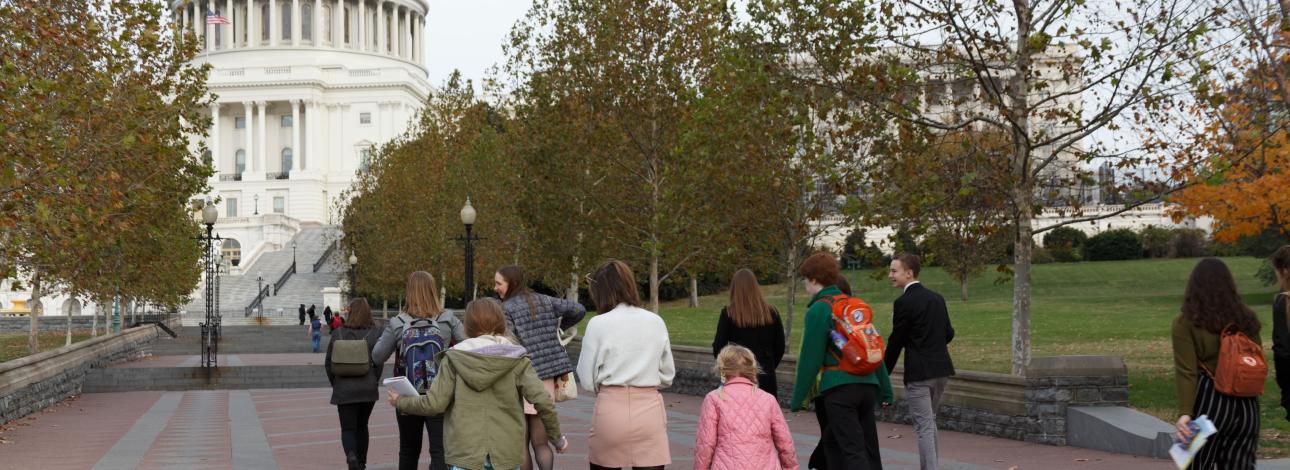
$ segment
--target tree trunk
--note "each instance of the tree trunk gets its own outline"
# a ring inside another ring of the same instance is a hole
[[[566,296],[567,299],[574,302],[579,302],[579,279],[577,273],[571,273],[570,276],[571,282],[569,288],[567,289]]]
[[[1014,252],[1014,299],[1012,325],[1012,346],[1011,371],[1013,375],[1024,375],[1031,357],[1030,317],[1031,313],[1031,268],[1033,245],[1033,222],[1034,182],[1031,172],[1029,126],[1030,110],[1026,95],[1030,89],[1033,54],[1030,47],[1032,11],[1029,2],[1016,1],[1014,6],[1018,27],[1016,34],[1016,53],[1013,74],[1008,91],[1015,123],[1011,131],[1012,143],[1011,172],[1015,180],[1012,195],[1016,233]]]
[[[792,344],[793,336],[792,336],[794,321],[794,310],[797,282],[796,246],[790,246],[787,256],[787,267],[786,278],[788,282],[786,295],[787,299],[785,310],[784,326],[785,332],[786,350]]]
[[[97,337],[98,333],[97,329],[98,329],[99,310],[102,310],[96,305],[95,311],[92,316],[91,337]]]
[[[38,270],[33,273],[32,280],[32,285],[31,306],[29,314],[30,318],[29,347],[29,353],[33,355],[39,352],[38,334],[39,328],[39,323],[38,318],[43,312],[43,305],[41,301],[42,293],[41,288],[42,288],[40,272]]]
[[[961,300],[965,301],[968,300],[968,274],[960,274],[959,278],[960,284],[960,292]]]
[[[695,275],[690,275],[690,289],[689,308],[695,308],[699,306],[699,299],[697,279]]]
[[[650,301],[651,311],[658,313],[659,311],[659,284],[658,265],[659,261],[657,255],[651,257],[650,270]]]
[[[382,314],[382,318],[384,319],[388,319],[388,301],[387,299],[383,299]]]
[[[70,346],[72,343],[72,311],[70,308],[66,308],[67,312],[67,317],[65,335],[65,346]],[[69,298],[68,301],[75,300]]]

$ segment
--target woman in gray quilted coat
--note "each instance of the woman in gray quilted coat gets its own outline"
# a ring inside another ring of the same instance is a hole
[[[494,276],[494,289],[501,296],[503,309],[507,319],[508,331],[512,332],[529,354],[535,371],[554,401],[557,380],[571,379],[574,368],[557,335],[557,331],[575,327],[586,314],[586,308],[576,302],[552,297],[534,292],[528,287],[528,281],[521,266],[510,265],[499,269]],[[547,433],[533,406],[525,401],[524,406],[532,455],[526,451],[522,470],[531,470],[535,459],[540,470],[551,470],[554,464],[554,454],[548,443]]]

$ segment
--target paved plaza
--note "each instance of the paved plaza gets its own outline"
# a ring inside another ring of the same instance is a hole
[[[86,394],[6,426],[0,437],[0,469],[336,469],[345,468],[335,407],[328,403],[330,390],[325,388],[300,389],[210,390]],[[954,432],[942,432],[943,468],[954,470],[1003,469],[1170,469],[1169,462],[1067,447],[1044,446]],[[674,469],[690,468],[701,397],[666,394]],[[559,405],[562,426],[573,443],[569,452],[557,457],[557,469],[587,469],[585,444],[595,398],[586,395]],[[397,469],[397,429],[392,408],[382,401],[376,405],[369,428],[372,438],[369,469]],[[910,426],[879,423],[886,470],[917,469],[917,441]],[[818,440],[818,429],[813,413],[787,413],[800,461],[804,463]],[[321,361],[321,355],[294,354],[286,355],[229,355],[226,364],[245,363]],[[191,362],[187,356],[162,356],[121,366],[134,367]]]

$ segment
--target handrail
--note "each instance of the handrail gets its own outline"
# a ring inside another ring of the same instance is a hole
[[[250,304],[244,309],[244,316],[249,317],[256,308],[260,306],[263,300],[268,297],[268,293],[271,286],[265,284],[260,291]]]
[[[312,268],[312,272],[317,272],[322,267],[332,254],[337,250],[338,244],[336,240],[333,240],[331,243],[321,256],[314,264]]]
[[[296,264],[293,260],[293,262],[290,266],[283,274],[274,284],[274,291],[275,295],[279,292],[281,288],[289,279],[292,275],[296,273]]]

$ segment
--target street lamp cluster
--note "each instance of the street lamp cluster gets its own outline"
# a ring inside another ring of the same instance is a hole
[[[215,367],[217,363],[218,344],[220,336],[220,315],[218,310],[219,282],[219,263],[216,259],[216,242],[223,239],[217,235],[213,234],[213,227],[218,218],[218,210],[208,198],[201,207],[202,221],[206,228],[205,234],[197,237],[200,242],[205,242],[203,260],[206,279],[206,310],[205,321],[201,323],[202,345],[202,366],[208,368]]]

